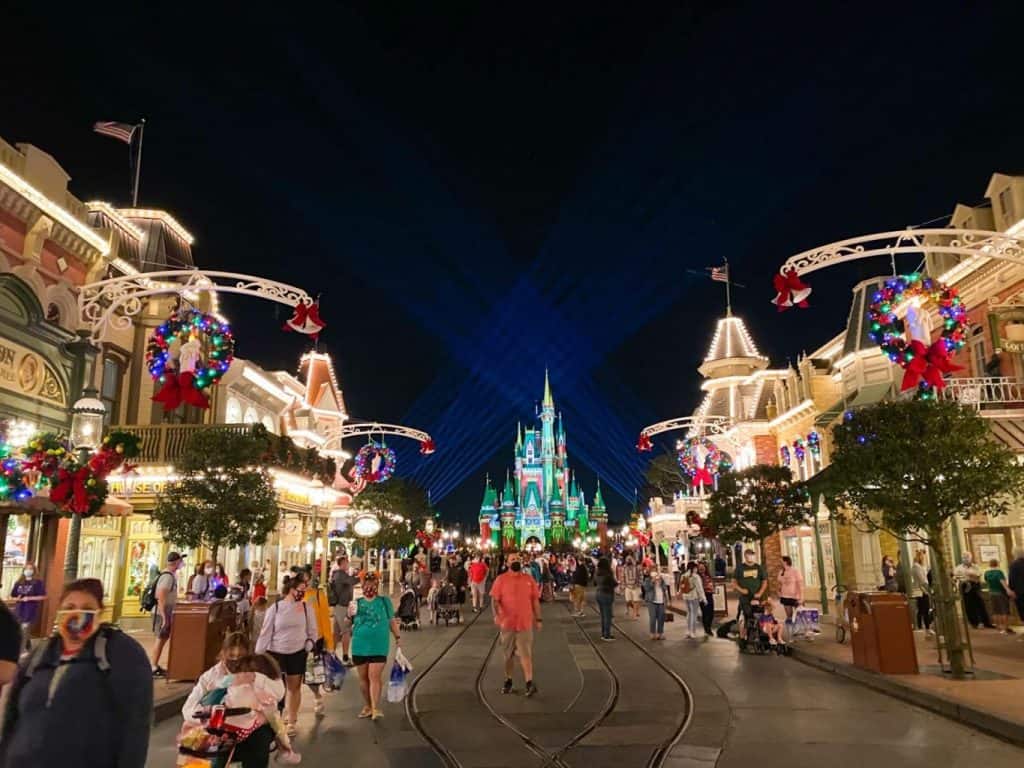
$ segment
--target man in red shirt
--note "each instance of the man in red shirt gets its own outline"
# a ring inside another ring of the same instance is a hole
[[[500,643],[504,651],[505,680],[501,693],[512,693],[513,656],[518,655],[526,683],[525,694],[528,698],[538,692],[533,680],[532,652],[534,628],[540,630],[542,623],[539,586],[533,578],[522,570],[522,563],[518,553],[512,553],[508,558],[509,570],[497,577],[491,589],[491,598],[496,624],[500,630]]]
[[[489,570],[487,566],[482,560],[482,556],[476,555],[469,567],[468,573],[472,596],[473,612],[479,612],[483,607],[486,591],[486,582]]]

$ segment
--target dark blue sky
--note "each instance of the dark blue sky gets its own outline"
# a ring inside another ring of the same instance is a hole
[[[77,196],[124,203],[128,187],[123,146],[89,132],[93,120],[148,118],[140,203],[170,209],[196,236],[195,258],[204,266],[267,274],[324,294],[325,348],[334,354],[350,409],[355,416],[412,423],[437,433],[440,451],[425,464],[413,451],[402,451],[399,470],[432,486],[446,516],[472,518],[486,472],[503,476],[517,419],[531,415],[547,365],[567,421],[570,455],[589,489],[596,471],[607,479],[612,514],[621,518],[644,465],[631,447],[642,424],[689,412],[699,400],[697,367],[723,304],[721,287],[687,273],[729,259],[740,283],[733,302],[761,346],[779,365],[842,328],[851,283],[880,265],[854,265],[817,274],[811,311],[778,316],[769,302],[772,272],[790,254],[835,239],[923,222],[949,214],[956,202],[978,203],[991,173],[1021,166],[1018,39],[1022,12],[923,2],[885,14],[759,3],[658,4],[656,9],[551,6],[374,3],[316,10],[231,13],[184,7],[113,17],[91,6],[56,14],[30,3],[9,17],[16,29],[0,137],[39,144],[64,164]],[[266,302],[227,300],[242,354],[268,366],[293,367],[303,349]]]

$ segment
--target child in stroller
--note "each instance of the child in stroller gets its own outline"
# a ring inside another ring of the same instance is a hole
[[[748,652],[761,654],[773,651],[780,655],[785,655],[789,653],[789,648],[783,640],[782,627],[773,615],[773,604],[769,598],[762,603],[754,602],[745,605],[741,605],[743,629],[738,640],[741,652]]]
[[[401,593],[397,612],[397,616],[400,622],[400,629],[405,630],[417,630],[420,628],[419,623],[419,596],[416,590],[410,586],[406,585]]]
[[[458,591],[454,585],[446,581],[437,592],[433,607],[433,621],[437,625],[443,620],[447,627],[452,621],[457,624],[461,622],[461,617],[458,599]]]

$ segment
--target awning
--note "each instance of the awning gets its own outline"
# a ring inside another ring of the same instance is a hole
[[[0,503],[0,514],[42,514],[56,511],[56,506],[50,501],[47,489],[21,501],[8,501]],[[97,513],[97,516],[107,516],[120,517],[133,515],[134,510],[133,506],[119,497],[108,495],[104,504]]]
[[[1018,455],[1024,454],[1024,418],[993,418],[987,420],[993,437]]]
[[[123,517],[132,515],[134,510],[133,506],[123,499],[116,496],[108,495],[104,504],[97,513],[98,516],[106,516]]]

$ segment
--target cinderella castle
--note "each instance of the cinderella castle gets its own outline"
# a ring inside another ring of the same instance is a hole
[[[480,511],[479,521],[481,539],[491,539],[494,546],[506,551],[524,548],[561,548],[572,545],[574,538],[595,534],[604,542],[606,535],[607,515],[601,492],[599,479],[592,504],[588,506],[569,466],[565,432],[560,413],[557,417],[548,377],[545,372],[544,394],[539,413],[540,425],[523,430],[521,423],[517,428],[513,472],[507,472],[503,491],[499,495],[488,478]]]

